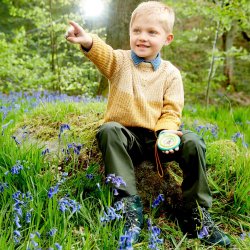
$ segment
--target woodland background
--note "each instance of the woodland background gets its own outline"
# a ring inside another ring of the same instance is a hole
[[[115,48],[129,49],[128,26],[131,12],[142,0],[104,0],[105,7],[103,13],[97,17],[87,17],[79,6],[84,1],[62,0],[45,0],[41,1],[33,0],[0,0],[0,91],[6,93],[11,91],[52,90],[74,95],[84,94],[90,97],[107,96],[107,81],[101,77],[96,68],[86,59],[82,55],[78,48],[66,42],[64,35],[68,25],[68,20],[74,20],[91,32],[97,33]],[[162,58],[169,60],[181,70],[185,88],[186,102],[200,101],[202,103],[223,103],[229,100],[233,103],[243,105],[249,105],[250,83],[250,0],[169,0],[165,2],[176,10],[176,20],[174,32],[175,40],[171,45],[164,48],[162,52]]]

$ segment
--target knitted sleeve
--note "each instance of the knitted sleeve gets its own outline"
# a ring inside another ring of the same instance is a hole
[[[99,70],[105,77],[109,79],[120,69],[122,62],[122,53],[119,53],[119,50],[115,50],[110,46],[108,45],[101,39],[96,35],[91,34],[93,40],[93,44],[90,50],[86,51],[81,48],[81,49],[87,58],[88,58],[96,65]]]
[[[182,79],[180,72],[176,69],[171,75],[170,79],[168,81],[168,86],[166,90],[164,95],[163,106],[161,116],[158,121],[155,128],[155,131],[164,130],[162,129],[173,130],[178,130],[181,124],[181,119],[182,111],[184,104],[184,93]]]

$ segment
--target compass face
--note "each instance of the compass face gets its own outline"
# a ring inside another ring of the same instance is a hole
[[[175,148],[179,146],[180,142],[180,138],[179,136],[175,134],[164,133],[159,136],[157,144],[158,144],[158,148],[164,151],[170,150]]]

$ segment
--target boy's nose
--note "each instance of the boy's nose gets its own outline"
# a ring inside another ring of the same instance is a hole
[[[146,41],[147,39],[147,37],[145,33],[141,33],[139,37],[139,40],[142,41]]]

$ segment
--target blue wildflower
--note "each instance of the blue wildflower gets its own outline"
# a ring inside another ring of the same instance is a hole
[[[61,124],[60,127],[60,131],[58,136],[59,136],[60,139],[62,133],[66,130],[70,130],[70,126],[67,124]]]
[[[55,246],[58,250],[62,250],[63,249],[61,245],[59,243],[55,243]]]
[[[90,179],[94,179],[94,175],[92,174],[86,174],[86,178],[92,180]]]
[[[203,239],[203,238],[208,236],[209,234],[209,233],[206,226],[201,227],[203,228],[198,232],[198,237],[199,239]]]
[[[32,240],[31,241],[32,245],[35,247],[37,247],[39,245],[36,241]]]
[[[72,200],[67,197],[65,197],[61,198],[58,202],[59,208],[59,210],[63,212],[67,211],[71,211],[69,212],[74,213],[80,210],[81,206],[79,203],[74,200]]]
[[[116,174],[109,174],[106,178],[106,183],[110,183],[112,184],[117,188],[119,188],[121,185],[126,186],[126,184],[122,178],[123,177],[117,176],[114,175]]]
[[[21,143],[17,138],[16,136],[11,136],[14,140],[17,145],[20,145]]]
[[[5,191],[3,190],[7,188],[8,188],[8,184],[6,183],[1,183],[0,181],[0,193]]]
[[[59,183],[57,183],[56,186],[52,187],[51,186],[48,192],[48,198],[52,198],[53,196],[59,192]]]
[[[157,198],[153,201],[152,207],[155,208],[161,203],[159,202],[163,202],[164,200],[164,195],[163,194],[159,194]]]
[[[123,212],[124,208],[124,205],[125,207],[124,202],[120,201],[116,201],[114,204],[114,207],[116,211],[118,211],[122,210]]]
[[[10,171],[12,175],[19,174],[22,169],[23,171],[23,164],[22,166],[20,161],[16,161],[18,162],[12,167]]]
[[[44,156],[45,155],[49,153],[50,153],[50,152],[49,148],[45,148],[47,149],[43,150],[41,154]]]
[[[243,139],[244,138],[243,134],[242,134],[239,132],[235,133],[232,137],[232,141],[234,142],[237,142],[238,139]]]
[[[113,191],[114,196],[118,196],[119,195],[118,190],[114,188]]]
[[[80,153],[81,147],[82,149],[82,144],[75,145],[77,144],[74,143],[70,143],[67,145],[67,149],[62,152],[66,152],[66,154],[70,154],[70,150],[72,149],[75,154],[79,155]]]
[[[56,234],[57,230],[56,228],[52,228],[52,230],[51,228],[47,234],[51,237],[52,237]]]
[[[148,229],[150,234],[148,247],[151,249],[153,249],[157,250],[159,244],[163,244],[163,239],[160,239],[159,236],[161,232],[160,228],[156,227],[157,226],[152,226],[151,220],[149,218],[147,222],[148,226]]]
[[[117,219],[121,219],[122,217],[121,215],[116,213],[116,209],[112,207],[108,207],[107,210],[107,214],[104,210],[103,214],[104,212],[104,216],[100,218],[101,222],[104,223]]]

